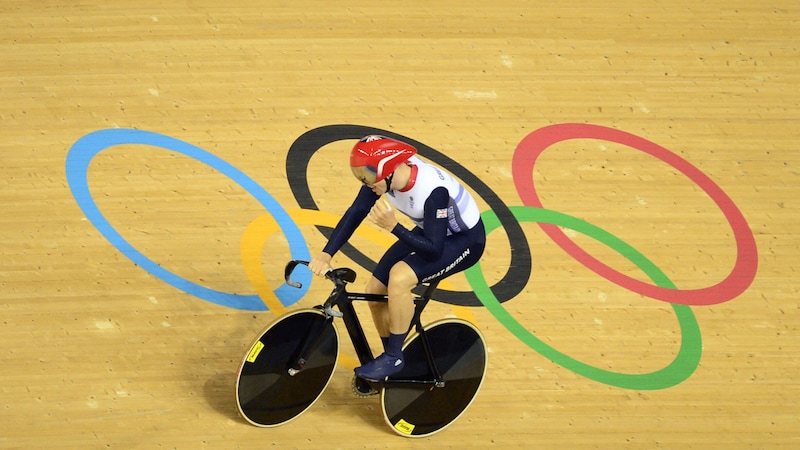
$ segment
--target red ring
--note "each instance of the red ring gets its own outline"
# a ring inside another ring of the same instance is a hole
[[[737,256],[733,270],[721,283],[701,289],[670,289],[649,284],[622,274],[590,255],[571,240],[555,225],[539,224],[545,233],[566,252],[597,274],[620,286],[647,297],[671,303],[687,305],[709,305],[721,303],[735,298],[746,290],[755,278],[758,262],[757,250],[754,237],[743,215],[731,199],[708,176],[685,160],[661,146],[629,133],[597,125],[583,124],[556,124],[539,129],[526,136],[516,148],[513,158],[513,176],[518,193],[525,205],[543,208],[533,182],[533,168],[537,159],[545,149],[556,143],[572,139],[598,139],[625,145],[649,154],[672,166],[690,179],[706,192],[722,211],[732,228],[737,246]]]

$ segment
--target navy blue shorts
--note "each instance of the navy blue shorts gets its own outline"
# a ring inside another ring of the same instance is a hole
[[[426,259],[416,253],[407,245],[400,241],[395,242],[382,257],[373,271],[373,276],[387,286],[389,278],[389,272],[396,263],[403,261],[407,263],[417,275],[418,282],[428,282],[436,280],[440,280],[458,272],[465,270],[478,262],[484,251],[486,238],[483,222],[479,221],[477,225],[470,230],[456,234],[450,235],[445,238],[444,248],[441,257],[436,260]],[[411,232],[421,234],[424,232],[420,228],[416,228]]]

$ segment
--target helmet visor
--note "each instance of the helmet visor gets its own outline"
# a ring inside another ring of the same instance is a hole
[[[361,166],[357,167],[350,167],[355,177],[365,185],[374,185],[376,182],[376,171],[374,168],[367,166]]]

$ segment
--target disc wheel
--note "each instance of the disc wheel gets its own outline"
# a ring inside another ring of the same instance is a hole
[[[484,338],[475,326],[461,319],[444,319],[428,326],[425,330],[435,363],[445,383],[443,387],[435,387],[430,384],[393,382],[399,380],[431,381],[434,377],[426,360],[422,339],[419,334],[411,338],[404,347],[405,366],[400,373],[389,378],[382,391],[381,400],[385,419],[396,433],[409,437],[425,437],[442,430],[455,421],[469,406],[481,387],[487,364],[487,352]]]
[[[291,421],[309,408],[320,396],[331,380],[338,358],[339,337],[336,327],[321,311],[314,309],[303,309],[290,312],[278,318],[265,328],[249,348],[242,361],[237,375],[236,392],[237,406],[242,417],[252,424],[261,427],[277,426]],[[289,369],[295,364],[304,348],[308,348],[305,366],[298,372],[291,374]]]

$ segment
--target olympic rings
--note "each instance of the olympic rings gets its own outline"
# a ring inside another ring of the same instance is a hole
[[[672,303],[688,305],[711,305],[731,300],[746,290],[754,279],[757,270],[758,258],[754,236],[742,214],[731,199],[706,175],[681,157],[656,144],[634,135],[621,131],[596,125],[582,124],[558,124],[539,129],[529,134],[520,142],[513,156],[513,172],[517,190],[524,204],[536,207],[544,207],[535,190],[532,174],[536,160],[546,148],[556,143],[570,139],[591,138],[604,140],[625,145],[652,155],[675,168],[693,181],[710,196],[713,201],[719,206],[732,228],[737,246],[737,256],[735,266],[726,279],[716,285],[701,289],[678,289],[661,286],[654,286],[622,274],[593,257],[568,238],[558,227],[550,224],[540,224],[541,228],[565,251],[593,271],[620,286],[648,297]]]
[[[513,298],[521,292],[530,277],[531,255],[527,240],[520,225],[514,218],[506,204],[479,178],[447,156],[420,142],[392,132],[376,128],[356,125],[329,125],[310,130],[297,138],[290,148],[286,160],[287,177],[296,200],[302,209],[319,210],[308,187],[307,170],[311,156],[322,147],[336,141],[348,139],[357,139],[370,134],[379,134],[408,142],[417,148],[419,155],[434,161],[460,179],[488,204],[502,222],[510,244],[511,252],[511,259],[507,273],[492,289],[502,303]],[[481,306],[480,300],[470,291],[454,291],[439,289],[437,293],[437,300],[449,304],[465,306]],[[370,270],[376,265],[372,260],[347,243],[342,249],[343,253],[365,269]],[[317,227],[326,238],[330,236],[330,230]]]
[[[673,361],[667,366],[655,372],[644,374],[629,374],[617,373],[591,366],[576,360],[558,351],[537,338],[512,317],[497,299],[488,287],[479,263],[464,271],[467,279],[486,308],[519,339],[551,361],[587,378],[610,385],[630,389],[651,390],[667,388],[676,385],[688,378],[698,366],[702,349],[701,336],[698,324],[689,306],[671,304],[678,318],[682,336],[682,342],[678,353]],[[602,229],[574,217],[554,211],[538,208],[521,206],[510,208],[517,219],[523,222],[538,222],[572,229],[605,244],[625,257],[646,273],[655,283],[666,288],[675,288],[672,283],[661,270],[635,249]],[[487,211],[482,214],[485,223],[487,235],[501,224],[492,211]]]
[[[533,349],[552,361],[587,378],[618,387],[637,389],[661,389],[680,383],[693,373],[699,364],[702,346],[699,328],[689,305],[708,305],[730,300],[744,291],[753,281],[757,267],[757,253],[754,238],[742,214],[728,196],[708,177],[683,159],[655,144],[627,133],[603,127],[583,124],[561,124],[540,129],[523,138],[514,153],[512,170],[516,187],[525,206],[508,207],[477,177],[448,157],[420,142],[380,129],[355,125],[324,126],[305,133],[293,143],[287,156],[287,173],[291,189],[302,209],[287,212],[261,187],[243,173],[221,159],[190,144],[160,134],[128,129],[110,129],[93,132],[79,139],[71,148],[66,161],[67,181],[77,202],[93,225],[122,253],[150,273],[182,291],[219,305],[246,310],[270,310],[276,313],[303,297],[310,284],[310,271],[303,271],[295,276],[306,288],[296,289],[283,285],[272,291],[261,269],[261,255],[269,235],[281,230],[287,238],[292,259],[310,259],[307,244],[297,225],[316,225],[325,236],[338,221],[338,217],[318,211],[307,184],[307,172],[309,157],[323,146],[339,140],[360,138],[367,134],[377,133],[404,140],[416,146],[421,156],[431,159],[460,178],[490,205],[490,210],[482,213],[488,233],[500,226],[504,227],[511,245],[511,263],[507,274],[495,285],[489,288],[478,263],[464,272],[474,292],[440,291],[437,300],[450,304],[457,311],[469,313],[470,309],[459,307],[484,305],[507,329]],[[663,272],[637,250],[601,229],[577,218],[542,208],[531,177],[537,157],[548,147],[558,142],[580,138],[595,138],[623,144],[648,153],[671,165],[700,186],[721,209],[733,229],[737,247],[737,261],[731,273],[723,282],[709,288],[679,291]],[[259,201],[268,211],[248,224],[242,238],[240,252],[247,276],[257,295],[237,295],[206,288],[176,275],[160,266],[135,249],[112,227],[99,210],[88,188],[88,166],[95,155],[112,146],[123,144],[149,145],[175,151],[205,164],[225,174]],[[529,332],[506,311],[502,304],[522,292],[530,277],[531,254],[520,222],[536,222],[562,249],[595,272],[618,285],[644,296],[670,302],[678,318],[682,336],[680,348],[674,360],[667,367],[648,374],[627,374],[611,372],[582,363],[550,347]],[[559,226],[570,228],[605,244],[631,261],[652,280],[655,286],[625,276],[590,256],[559,230]],[[370,227],[360,227],[357,232],[377,243],[389,245],[389,237]],[[343,250],[356,263],[367,269],[375,263],[348,244]]]
[[[299,229],[288,216],[280,204],[276,201],[258,184],[242,172],[218,157],[188,143],[156,133],[131,129],[104,129],[85,135],[73,144],[67,156],[66,163],[67,180],[74,197],[88,219],[112,245],[135,263],[153,275],[180,290],[209,302],[244,310],[266,310],[265,305],[257,295],[242,295],[227,293],[204,287],[166,270],[133,247],[113,228],[100,211],[92,196],[88,186],[88,168],[91,161],[99,152],[116,145],[131,144],[149,145],[174,151],[199,161],[223,173],[255,197],[275,218],[288,239],[293,259],[309,259],[309,253]],[[284,284],[275,291],[289,303],[302,297],[308,289],[298,290]]]

